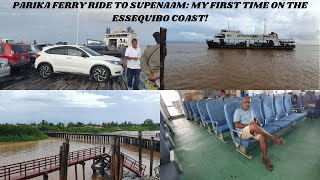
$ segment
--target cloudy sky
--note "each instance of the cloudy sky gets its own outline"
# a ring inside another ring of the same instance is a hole
[[[149,118],[155,122],[159,122],[159,114],[160,104],[159,99],[160,95],[159,91],[70,91],[72,90],[64,91],[12,91],[4,91],[0,91],[0,123],[30,123],[35,122],[39,123],[43,119],[53,123],[63,122],[64,123],[72,122],[95,123],[110,122],[112,121],[121,123],[125,121],[135,123],[143,123],[145,119]]]
[[[264,19],[266,19],[268,32],[278,32],[279,38],[286,39],[291,37],[295,39],[298,44],[319,44],[320,38],[320,18],[319,13],[320,5],[320,1],[316,0],[304,0],[308,2],[308,8],[306,9],[258,9],[245,9],[241,8],[235,9],[197,9],[199,10],[191,9],[162,9],[160,13],[164,15],[166,14],[170,15],[179,14],[208,14],[209,16],[206,22],[167,22],[161,22],[161,26],[167,28],[167,40],[175,42],[205,42],[205,39],[211,37],[216,33],[220,32],[221,29],[228,28],[228,20],[230,29],[235,29],[247,34],[255,33],[262,34],[264,30]],[[197,2],[201,0],[185,0],[189,2]],[[267,0],[267,2],[277,2],[279,1]],[[281,0],[281,2],[287,2],[287,0]],[[299,0],[289,0],[290,2]],[[215,0],[207,1],[208,3]],[[236,0],[238,1],[245,2],[242,0]]]
[[[0,17],[1,21],[0,34],[0,38],[12,39],[16,42],[20,42],[22,41],[32,43],[35,39],[38,43],[42,42],[55,43],[62,40],[72,44],[76,44],[76,38],[77,10],[63,9],[13,9],[13,1],[21,2],[25,2],[20,0],[1,0],[0,7]],[[79,24],[79,44],[85,44],[87,39],[103,40],[106,27],[110,27],[112,30],[119,29],[126,30],[127,26],[131,26],[135,30],[142,45],[151,45],[156,44],[152,35],[155,31],[159,31],[159,23],[144,23],[112,22],[113,15],[118,14],[160,14],[158,9],[149,10],[137,9],[130,10],[116,9],[87,9],[80,9]],[[39,2],[53,2],[66,1],[68,0],[42,0]],[[79,0],[82,1],[101,1],[99,0]],[[30,1],[39,1],[37,0],[27,0]],[[134,1],[135,0],[130,0],[127,2]]]

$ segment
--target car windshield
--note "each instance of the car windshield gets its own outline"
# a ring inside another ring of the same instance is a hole
[[[29,45],[23,45],[24,47],[27,51],[31,51],[31,46]]]
[[[26,51],[22,45],[12,45],[12,46],[14,53],[14,54],[25,53],[26,53]]]
[[[92,56],[102,56],[102,55],[87,47],[80,47],[80,48],[88,53]]]

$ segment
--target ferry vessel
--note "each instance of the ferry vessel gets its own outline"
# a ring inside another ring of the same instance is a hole
[[[110,28],[106,28],[106,31],[104,41],[105,44],[110,47],[111,46],[115,47],[117,50],[121,45],[126,46],[130,46],[131,44],[132,39],[137,38],[137,35],[131,27],[127,27],[127,30],[125,31],[123,31],[119,29],[117,29],[112,32],[111,32]]]
[[[293,50],[295,47],[295,41],[290,39],[279,39],[277,33],[273,32],[272,31],[269,35],[265,33],[261,35],[255,34],[243,34],[238,30],[232,30],[224,29],[219,33],[214,36],[214,38],[210,39],[206,39],[207,44],[209,48],[225,48],[248,49],[266,49],[289,50]]]

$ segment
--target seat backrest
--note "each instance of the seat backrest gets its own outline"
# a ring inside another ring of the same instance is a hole
[[[202,100],[197,103],[197,104],[199,111],[200,115],[204,117],[205,119],[205,121],[210,121],[210,118],[206,107],[206,103],[210,101],[210,99],[205,99],[207,100]]]
[[[261,99],[268,96],[267,94],[261,94],[260,96],[260,100]]]
[[[273,118],[276,118],[276,115],[274,109],[273,101],[273,97],[271,94],[270,96],[266,96],[261,99],[262,103],[261,101],[261,108],[263,113],[263,117],[268,120],[266,121],[268,122],[273,121],[272,117]]]
[[[284,94],[284,104],[285,110],[288,114],[292,114],[293,113],[292,108],[293,110],[292,103],[291,97],[293,97],[289,94]]]
[[[226,121],[224,111],[224,105],[225,103],[221,101],[223,100],[217,99],[210,101],[206,103],[207,110],[211,121],[214,121],[219,122],[218,125],[218,126],[227,124],[226,123]]]
[[[190,102],[191,104],[191,101],[186,101],[186,105],[187,109],[188,112],[192,113],[191,106]]]
[[[283,100],[284,98],[282,94],[277,94],[279,95],[275,95],[273,98],[274,101],[273,102],[275,111],[278,116],[278,118],[281,118],[287,115],[285,115],[286,113],[286,111],[284,107],[284,103]]]
[[[188,112],[187,105],[187,101],[183,101],[183,107],[185,112],[187,113]]]
[[[162,165],[166,164],[170,162],[170,151],[166,144],[162,133],[161,132],[160,139],[160,164]]]
[[[230,131],[235,129],[234,120],[233,122],[234,118],[234,113],[236,110],[237,109],[241,108],[241,101],[231,101],[233,102],[229,102],[224,105],[224,111],[227,123],[230,130]]]
[[[200,117],[200,115],[197,105],[198,101],[194,100],[196,101],[191,101],[191,106],[193,113],[193,115],[197,115],[195,116]]]
[[[225,103],[237,100],[236,98],[224,98],[223,101]]]
[[[165,124],[164,117],[161,111],[160,112],[160,124],[164,125]]]
[[[258,98],[251,98],[251,107],[253,110],[255,114],[255,115],[262,125],[263,127],[265,124],[264,119],[261,107],[261,100]]]
[[[302,109],[301,108],[303,107],[303,93],[301,92],[298,97],[298,102],[297,100],[298,108]]]

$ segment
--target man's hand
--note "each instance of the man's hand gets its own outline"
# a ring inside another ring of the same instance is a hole
[[[254,120],[255,124],[256,124],[261,127],[261,124],[257,118],[254,118]]]
[[[149,74],[148,77],[149,80],[156,80],[156,76],[153,74]]]

